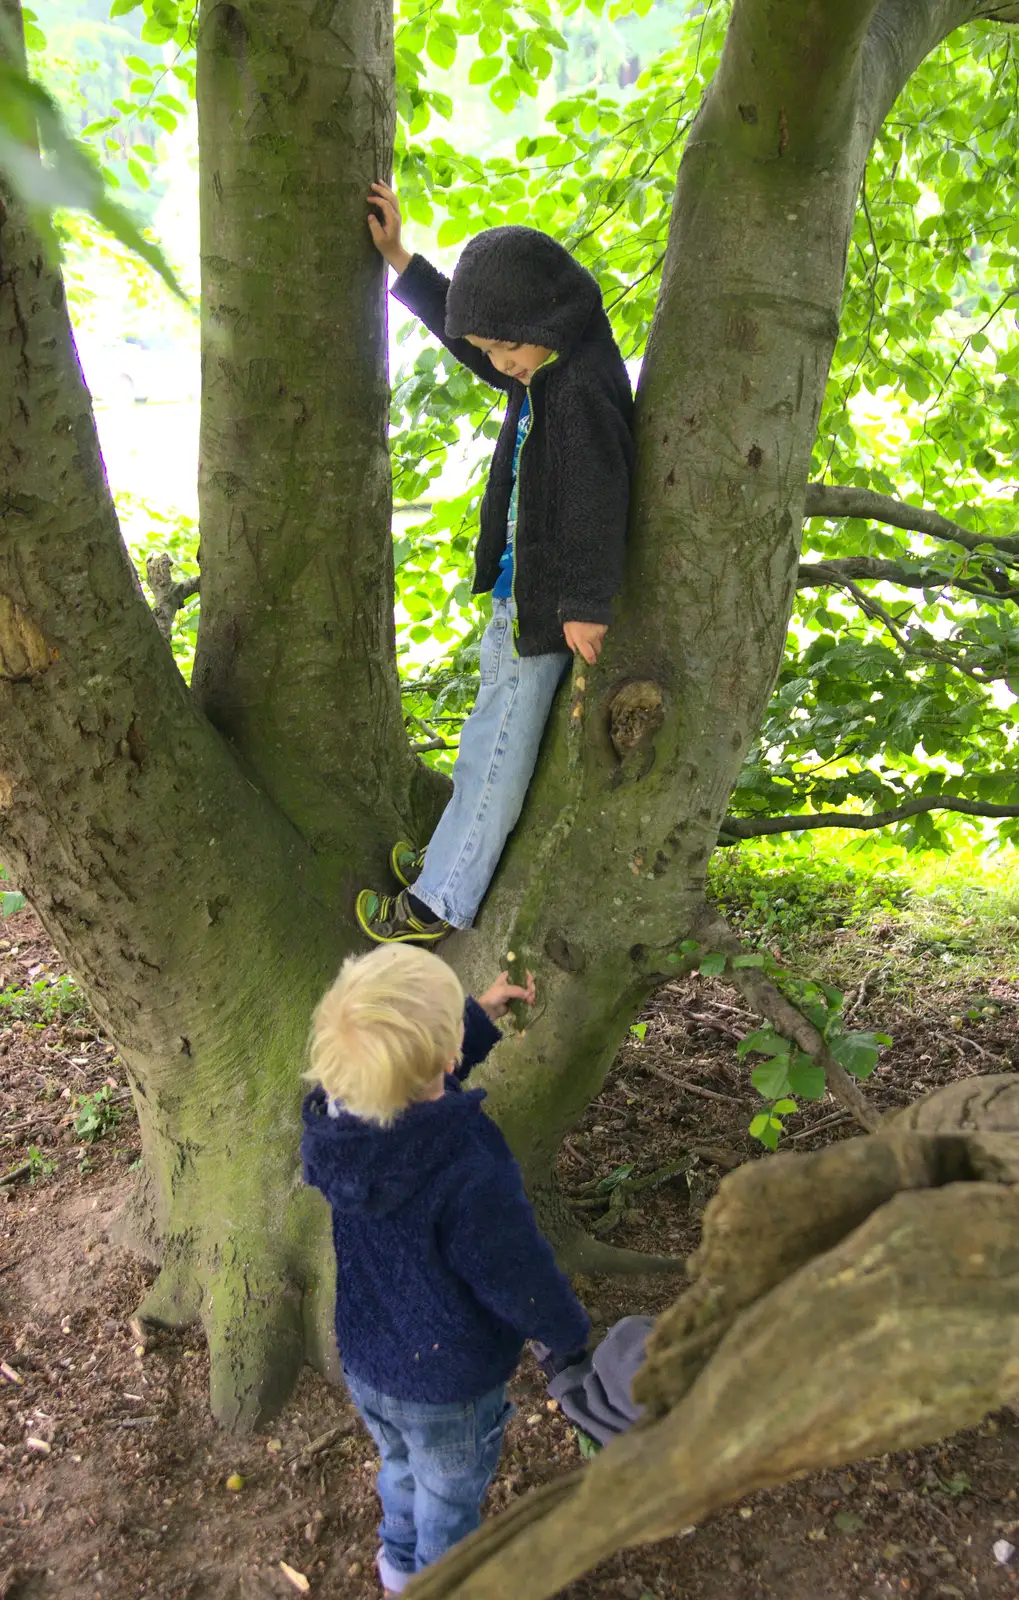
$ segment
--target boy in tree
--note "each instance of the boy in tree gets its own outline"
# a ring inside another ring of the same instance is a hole
[[[621,585],[634,444],[630,383],[594,278],[551,237],[527,227],[497,227],[478,234],[465,248],[451,281],[402,244],[398,199],[388,185],[373,184],[368,223],[375,245],[397,275],[393,291],[468,369],[507,393],[508,401],[481,509],[473,592],[492,592],[492,617],[481,642],[479,695],[461,734],[452,796],[425,851],[401,839],[391,853],[392,870],[404,889],[394,896],[363,889],[356,901],[357,921],[374,941],[435,944],[452,930],[470,928],[523,804],[556,690],[573,651],[594,665],[611,619],[611,601]]]
[[[513,998],[534,1004],[531,974],[525,988],[509,984],[506,972],[477,1000],[466,1000],[454,972],[431,951],[396,944],[347,961],[316,1011],[311,1033],[309,1077],[318,1085],[305,1101],[302,1152],[305,1181],[319,1188],[331,1205],[337,1268],[336,1337],[349,1391],[381,1453],[378,1489],[383,1511],[377,1567],[387,1593],[395,1594],[480,1523],[480,1505],[498,1463],[505,1426],[512,1412],[505,1389],[527,1338],[543,1340],[553,1369],[576,1369],[583,1362],[590,1323],[536,1224],[516,1162],[497,1126],[482,1112],[483,1090],[463,1090],[462,1081],[502,1037],[494,1023]]]

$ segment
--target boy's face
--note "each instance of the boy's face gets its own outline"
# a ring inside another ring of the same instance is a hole
[[[527,386],[534,374],[549,358],[553,352],[549,349],[540,345],[514,343],[466,335],[467,342],[487,355],[493,366],[504,375],[516,379]]]

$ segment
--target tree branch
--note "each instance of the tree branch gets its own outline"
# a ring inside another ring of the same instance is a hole
[[[934,795],[915,798],[887,811],[868,813],[823,812],[760,818],[726,817],[719,839],[720,845],[733,844],[746,839],[821,828],[836,828],[866,830],[886,827],[913,816],[936,810],[946,810],[972,816],[990,818],[1019,818],[1019,806],[999,805],[970,800],[950,795]]]
[[[849,518],[865,518],[955,544],[969,551],[978,551],[990,547],[1004,555],[1019,556],[1019,536],[993,536],[974,533],[934,511],[860,488],[812,483],[807,486],[804,507],[804,517]]]
[[[172,577],[173,561],[168,554],[156,556],[149,556],[146,561],[146,578],[155,602],[153,611],[160,633],[166,641],[170,641],[176,613],[201,589],[199,577],[174,581]]]
[[[713,90],[737,117],[732,124],[746,148],[771,161],[789,154],[794,160],[809,159],[819,145],[847,123],[856,94],[862,47],[879,0],[790,0],[778,7],[767,0],[742,0],[734,8]]]
[[[1019,598],[1019,588],[1011,587],[1005,574],[999,569],[988,564],[983,569],[992,588],[959,578],[948,572],[928,567],[910,568],[892,561],[868,557],[849,557],[813,563],[801,563],[798,572],[797,588],[829,586],[847,587],[851,580],[884,581],[901,587],[921,589],[951,587],[985,600],[995,601]]]
[[[781,1035],[794,1043],[824,1069],[828,1088],[833,1096],[865,1131],[874,1132],[880,1124],[881,1117],[870,1105],[855,1081],[834,1057],[821,1034],[808,1019],[759,968],[736,968],[730,965],[725,972],[725,980],[733,985],[750,1003],[758,1014],[771,1023]],[[733,957],[747,952],[742,941],[723,919],[713,912],[697,926],[697,938],[709,948]]]

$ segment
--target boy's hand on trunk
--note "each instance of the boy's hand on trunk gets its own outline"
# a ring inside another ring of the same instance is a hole
[[[498,978],[482,995],[476,996],[476,1003],[484,1010],[491,1020],[495,1021],[505,1015],[512,1000],[521,1000],[528,1006],[533,1006],[535,1002],[535,987],[533,975],[528,971],[526,988],[510,982],[508,972],[503,971]]]
[[[399,276],[410,263],[411,255],[403,246],[401,240],[402,220],[397,196],[389,186],[381,182],[373,182],[368,199],[369,203],[368,224],[372,239],[379,252]]]
[[[575,654],[579,653],[589,665],[594,665],[598,659],[607,630],[607,625],[587,622],[565,622],[563,630],[567,645]]]

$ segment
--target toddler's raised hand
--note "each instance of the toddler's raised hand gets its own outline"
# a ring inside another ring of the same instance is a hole
[[[477,1003],[494,1022],[506,1014],[511,1001],[519,1000],[528,1006],[533,1006],[535,1002],[535,985],[533,976],[528,970],[526,988],[510,983],[508,972],[503,971],[498,978],[483,994],[476,997]]]
[[[368,225],[373,242],[380,253],[399,276],[410,263],[411,255],[403,246],[401,240],[402,222],[398,200],[394,191],[387,184],[377,181],[372,184],[368,200],[369,204]]]

